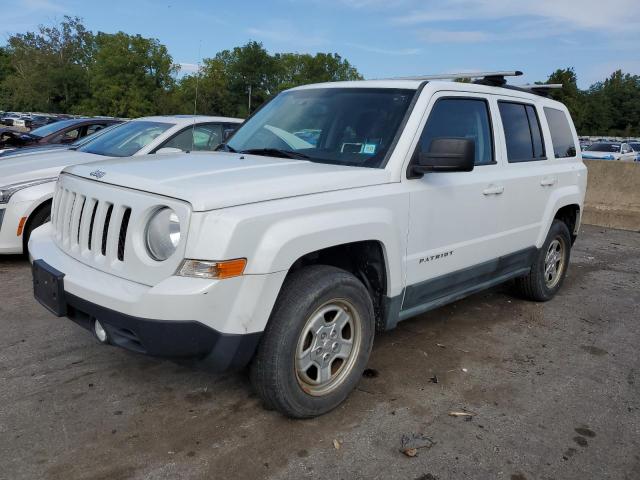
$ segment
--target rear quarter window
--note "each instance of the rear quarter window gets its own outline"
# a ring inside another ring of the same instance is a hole
[[[549,107],[544,107],[544,111],[550,131],[553,146],[554,156],[557,158],[564,158],[575,157],[577,152],[574,140],[568,119],[566,115],[563,111]]]

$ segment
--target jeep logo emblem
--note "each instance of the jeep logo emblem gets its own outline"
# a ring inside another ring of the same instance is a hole
[[[106,172],[99,169],[91,172],[90,171],[90,176],[92,176],[96,178],[97,179],[99,179],[106,175]]]

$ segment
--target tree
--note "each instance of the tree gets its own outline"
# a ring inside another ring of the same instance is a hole
[[[304,84],[332,81],[362,79],[355,67],[335,53],[318,53],[314,56],[308,54],[282,53],[270,55],[259,42],[250,42],[243,46],[219,52],[213,57],[204,60],[200,75],[189,75],[181,78],[174,98],[180,112],[193,113],[196,85],[198,85],[198,113],[203,113],[244,117],[256,109],[270,97],[285,89]]]
[[[285,53],[274,55],[278,66],[278,70],[277,89],[282,90],[304,84],[337,81],[359,80],[363,78],[358,72],[347,60],[343,60],[341,56],[336,53],[318,53],[314,56],[307,54]]]
[[[129,35],[123,32],[112,34],[99,32],[95,39],[95,52],[89,70],[89,80],[92,96],[78,108],[88,113],[125,117],[135,117],[163,113],[169,101],[169,96],[174,84],[173,75],[177,70],[165,46],[155,39],[145,38],[139,35]]]
[[[8,102],[13,109],[64,112],[68,111],[78,102],[89,95],[87,66],[92,56],[93,44],[93,34],[86,29],[79,18],[65,16],[63,21],[58,25],[51,27],[40,26],[37,32],[29,32],[9,37],[6,51],[10,57],[10,71],[2,83],[8,93]]]

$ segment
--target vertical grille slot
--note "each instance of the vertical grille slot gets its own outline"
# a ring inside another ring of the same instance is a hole
[[[80,235],[84,210],[86,204],[87,198],[83,196],[80,212],[78,217],[77,234],[76,240],[76,244],[80,244]]]
[[[96,201],[92,212],[89,229],[88,242],[88,250],[92,250],[92,241],[93,231],[95,220],[95,218],[97,211],[99,201]]]
[[[109,204],[106,214],[105,219],[102,235],[102,239],[101,248],[102,255],[106,255],[107,241],[109,226],[113,209],[113,204]]]
[[[128,225],[131,213],[131,208],[126,208],[124,212],[120,228],[118,243],[117,257],[119,261],[124,261],[124,255],[126,239]]]

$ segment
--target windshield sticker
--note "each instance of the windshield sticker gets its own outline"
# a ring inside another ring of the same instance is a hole
[[[375,144],[365,143],[362,148],[361,153],[372,155],[375,154],[377,145]]]

